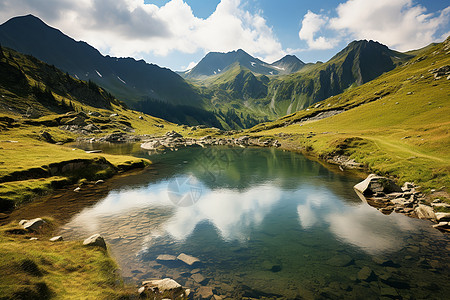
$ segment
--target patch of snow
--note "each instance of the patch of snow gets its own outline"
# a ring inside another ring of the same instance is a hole
[[[251,64],[253,67],[257,64],[255,62],[251,62]]]
[[[191,72],[192,70],[193,69],[190,69],[184,73],[187,74]]]
[[[218,72],[221,72],[221,69],[218,69]]]
[[[273,75],[273,71],[270,71],[269,74]]]
[[[397,56],[393,56],[395,57],[394,58],[399,59],[401,58]]]
[[[279,70],[281,70],[285,71],[285,68],[280,67],[276,66],[272,66],[275,68]]]
[[[98,76],[102,78],[103,77],[100,73],[99,71],[95,70],[95,72],[96,72]]]
[[[74,77],[75,75],[75,78],[79,80],[79,78],[75,73]]]
[[[117,77],[122,83],[126,84],[127,83],[118,76]]]
[[[216,70],[215,72],[214,70],[214,74],[217,74]]]

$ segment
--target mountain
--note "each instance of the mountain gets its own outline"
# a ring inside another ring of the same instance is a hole
[[[74,40],[58,30],[47,25],[38,18],[32,15],[27,15],[11,19],[0,26],[0,44],[26,54],[31,55],[70,74],[75,77],[86,81],[91,80],[125,102],[130,106],[137,109],[143,109],[147,113],[154,115],[154,112],[161,112],[162,106],[168,109],[162,113],[167,117],[175,122],[180,121],[179,115],[183,114],[186,107],[190,107],[188,122],[191,125],[206,123],[212,126],[218,125],[218,123],[199,118],[191,114],[197,109],[199,116],[206,113],[203,109],[203,100],[195,89],[176,73],[168,69],[147,63],[142,60],[137,61],[132,58],[120,58],[104,56],[96,49],[84,42]],[[214,119],[209,114],[208,119]],[[187,120],[183,117],[183,121]]]
[[[362,41],[354,41],[333,57],[327,63],[318,63],[310,66],[306,66],[298,72],[288,76],[278,78],[271,81],[269,88],[268,98],[271,102],[272,109],[274,109],[278,115],[288,114],[306,107],[312,104],[343,92],[347,89],[361,85],[374,79],[384,73],[392,70],[398,65],[412,58],[413,56],[395,51],[390,49],[386,46],[374,41],[360,40]]]
[[[310,150],[324,159],[340,165],[343,171],[355,161],[365,167],[367,172],[382,174],[398,180],[401,185],[404,181],[414,182],[426,190],[443,187],[441,191],[450,185],[450,124],[449,120],[450,112],[449,98],[450,84],[450,57],[447,53],[450,49],[450,36],[443,43],[433,44],[414,52],[417,56],[373,80],[368,81],[381,72],[382,68],[369,69],[371,59],[387,68],[392,68],[406,57],[377,43],[364,41],[352,43],[332,60],[334,64],[323,65],[318,72],[326,77],[332,74],[347,74],[341,82],[341,87],[347,86],[353,82],[367,82],[350,89],[272,122],[261,123],[248,131],[258,136],[275,136],[286,148]],[[340,59],[341,65],[336,65]]]
[[[287,56],[272,64],[269,64],[259,59],[252,56],[240,48],[239,50],[226,53],[212,52],[209,53],[192,69],[182,73],[185,78],[192,79],[204,79],[209,76],[219,75],[223,73],[236,63],[256,74],[269,75],[289,74],[297,71],[305,64],[294,56]]]
[[[298,71],[305,66],[305,63],[303,62],[294,55],[286,55],[286,56],[279,60],[271,64],[271,66],[280,70],[287,74],[294,73]]]
[[[243,51],[239,57],[247,58],[246,60],[236,61],[217,74],[187,79],[201,87],[206,99],[211,99],[211,105],[217,109],[228,111],[232,109],[238,113],[249,114],[259,120],[266,118],[274,119],[302,109],[312,104],[361,85],[372,80],[385,73],[413,57],[413,55],[401,53],[390,49],[386,46],[374,41],[361,40],[352,42],[346,47],[325,63],[305,64],[294,56],[286,56],[271,65],[291,74],[272,76],[268,76],[255,72],[251,65],[244,63],[251,60],[248,55]],[[205,74],[206,67],[212,65],[212,58],[232,58],[240,51],[217,55],[213,54],[206,56],[192,72],[196,74]]]

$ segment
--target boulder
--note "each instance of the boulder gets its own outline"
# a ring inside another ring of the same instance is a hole
[[[31,231],[35,231],[41,228],[45,223],[45,221],[40,218],[34,218],[36,219],[29,220],[23,223],[22,225],[24,229]]]
[[[96,246],[100,247],[104,249],[108,249],[107,248],[104,238],[99,235],[101,234],[95,234],[84,240],[83,245],[88,246]]]
[[[84,118],[81,116],[76,116],[76,117],[69,119],[68,120],[63,122],[64,125],[76,125],[82,127],[86,126],[85,118]]]
[[[100,128],[93,124],[89,124],[85,126],[81,129],[88,131],[89,132],[101,131]]]
[[[166,137],[176,138],[180,138],[183,137],[183,136],[175,131],[170,131],[166,133],[165,136]]]
[[[434,214],[436,215],[435,216],[437,220],[437,221],[441,222],[442,220],[442,222],[446,221],[450,221],[450,213],[438,212]]]
[[[55,141],[49,132],[45,131],[43,131],[40,133],[40,137],[44,140],[49,143],[55,143]]]
[[[191,266],[195,263],[201,261],[198,258],[182,253],[179,255],[178,255],[177,259],[182,261],[187,264]]]
[[[61,236],[56,236],[49,239],[51,242],[63,241],[63,237]]]
[[[171,299],[175,299],[179,297],[184,295],[185,293],[181,285],[174,280],[169,278],[162,279],[157,279],[143,282],[141,287],[138,291],[142,295],[146,291],[157,291],[165,296],[171,296]]]
[[[418,218],[423,219],[436,220],[436,216],[432,208],[432,207],[426,205],[420,204],[415,208],[415,212]]]
[[[377,174],[370,174],[365,180],[355,185],[354,189],[359,192],[365,196],[369,196],[378,193],[384,193],[386,194],[396,192],[402,192],[402,189],[397,185],[396,185],[394,181],[388,178],[376,175]]]

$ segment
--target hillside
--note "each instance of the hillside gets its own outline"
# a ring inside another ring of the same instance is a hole
[[[39,19],[31,15],[11,19],[0,26],[0,44],[25,54],[31,55],[66,72],[73,77],[87,81],[92,81],[117,97],[131,107],[159,117],[164,117],[175,122],[193,125],[204,124],[211,126],[221,126],[214,114],[203,109],[204,104],[202,98],[197,91],[177,74],[171,70],[147,63],[142,60],[137,61],[132,58],[120,58],[104,56],[96,49],[84,42],[74,40],[58,30],[47,25]]]
[[[444,42],[418,51],[418,56],[374,80],[317,103],[308,108],[281,118],[276,121],[257,125],[247,132],[259,136],[276,136],[283,139],[283,147],[309,151],[332,161],[339,162],[338,156],[344,156],[363,164],[369,171],[394,176],[400,181],[414,181],[424,188],[437,188],[450,185],[450,158],[448,150],[450,146],[450,101],[450,38]],[[368,73],[365,78],[362,74],[361,81],[375,75]],[[343,57],[341,52],[336,58]]]
[[[75,140],[79,137],[88,138],[107,136],[111,139],[125,139],[131,134],[151,134],[162,135],[168,131],[175,129],[180,132],[185,132],[183,128],[172,123],[129,109],[114,97],[92,82],[81,81],[31,56],[21,54],[11,49],[0,47],[0,132],[2,136],[0,143],[0,211],[7,210],[39,194],[47,192],[56,186],[73,183],[82,178],[98,179],[112,175],[135,164],[143,164],[142,160],[136,158],[98,154],[90,154],[80,150],[74,150],[63,145]],[[49,164],[67,164],[76,160],[83,160],[93,166],[78,174],[49,173]]]
[[[257,70],[257,66],[250,64],[251,56],[242,51],[233,52],[225,54],[209,54],[191,71],[195,74],[188,78],[192,83],[198,86],[205,99],[209,99],[211,109],[216,112],[230,112],[238,116],[236,124],[227,124],[232,128],[243,128],[237,123],[242,123],[245,129],[259,121],[270,119],[272,120],[301,109],[332,96],[370,81],[414,56],[394,51],[383,45],[372,41],[354,41],[326,63],[305,64],[294,56],[287,56],[271,65],[289,71],[296,71],[289,75],[265,75]],[[206,76],[207,73],[202,71],[210,64],[213,58],[227,59],[227,63],[233,63],[215,74]],[[203,72],[201,76],[193,78],[199,72]],[[255,120],[248,121],[247,115]],[[248,59],[239,59],[243,57]]]

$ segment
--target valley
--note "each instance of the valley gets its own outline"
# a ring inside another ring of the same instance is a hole
[[[240,49],[226,53],[210,52],[191,70],[176,72],[141,60],[105,56],[85,42],[76,41],[32,15],[14,18],[0,26],[0,229],[0,254],[5,257],[0,264],[0,299],[23,298],[47,299],[51,298],[134,299],[140,281],[170,276],[197,295],[209,288],[218,297],[241,299],[314,299],[371,297],[371,290],[397,300],[414,296],[440,298],[450,290],[444,278],[448,272],[448,220],[444,218],[439,231],[431,227],[438,224],[435,217],[422,218],[415,208],[407,212],[388,205],[372,208],[355,196],[351,187],[371,173],[385,176],[400,186],[411,182],[416,204],[443,214],[450,213],[450,132],[450,38],[415,51],[397,52],[377,42],[362,40],[352,42],[326,62],[305,63],[294,55],[288,55],[273,63],[264,62]],[[188,182],[201,196],[188,206],[177,205],[180,191],[170,190],[174,180]],[[85,248],[80,240],[96,232],[106,237],[107,249]],[[159,254],[177,257],[181,253],[191,253],[202,260],[196,267],[160,258]],[[42,217],[46,224],[36,231],[27,231],[17,222]],[[62,242],[49,242],[58,233],[68,238]],[[367,235],[380,244],[376,245],[360,237]],[[293,257],[302,253],[301,263]],[[268,280],[278,284],[267,287]]]

